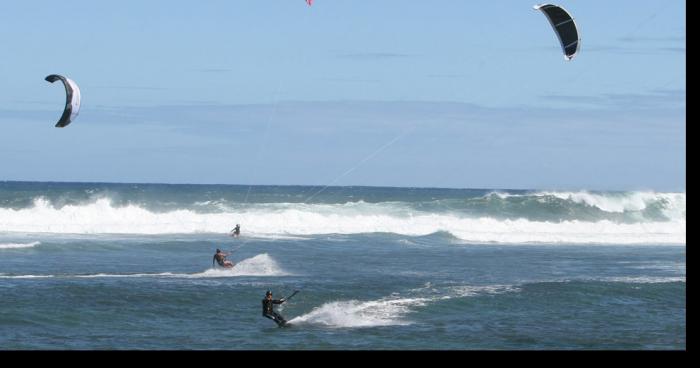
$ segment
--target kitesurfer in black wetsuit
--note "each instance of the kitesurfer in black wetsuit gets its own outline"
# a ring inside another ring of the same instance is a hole
[[[227,268],[231,268],[235,265],[230,261],[226,260],[227,253],[222,252],[220,249],[216,249],[216,253],[213,257],[213,265],[214,267],[214,262],[218,263],[221,266]]]
[[[283,316],[273,311],[273,304],[281,304],[285,302],[285,298],[277,299],[272,299],[272,293],[269,289],[266,293],[265,297],[262,301],[262,315],[267,318],[271,319],[277,323],[279,327],[285,326],[286,322]]]

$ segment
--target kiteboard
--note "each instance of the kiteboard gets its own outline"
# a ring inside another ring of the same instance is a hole
[[[284,328],[291,327],[291,325],[290,323],[283,319],[281,323],[278,323],[278,327],[280,328]],[[299,290],[295,290],[292,294],[285,298],[283,298],[285,302],[287,301],[298,293],[299,293]]]

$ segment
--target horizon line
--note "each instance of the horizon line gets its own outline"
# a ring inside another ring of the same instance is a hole
[[[258,187],[316,187],[339,188],[374,188],[397,189],[410,189],[429,190],[433,189],[446,190],[471,190],[484,191],[488,190],[495,191],[572,191],[595,192],[635,192],[648,191],[662,193],[687,193],[685,188],[681,191],[661,191],[657,189],[648,188],[644,189],[592,189],[578,188],[574,189],[570,188],[476,188],[454,187],[433,187],[377,185],[337,185],[315,184],[243,184],[221,183],[185,183],[163,182],[123,182],[101,181],[57,181],[51,180],[47,181],[27,180],[0,180],[0,183],[38,183],[61,184],[103,184],[126,185],[154,185],[207,186]]]

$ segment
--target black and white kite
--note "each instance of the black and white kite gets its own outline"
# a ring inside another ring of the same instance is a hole
[[[580,40],[578,30],[575,22],[572,16],[560,6],[549,4],[543,4],[539,5],[535,5],[533,9],[542,11],[550,22],[560,42],[566,60],[572,60],[579,50],[580,44]]]
[[[60,75],[53,74],[47,76],[45,80],[52,83],[58,80],[61,80],[66,90],[66,104],[62,115],[54,127],[64,127],[71,123],[77,116],[79,112],[81,99],[80,91],[76,83],[70,79]]]

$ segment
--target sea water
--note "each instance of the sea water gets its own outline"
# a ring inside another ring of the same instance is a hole
[[[598,349],[686,349],[686,222],[685,193],[406,188],[0,182],[0,349]],[[300,293],[275,309],[291,323],[287,329],[262,316],[261,300],[268,289],[278,299],[300,289]],[[229,253],[234,269],[214,267],[211,259],[217,248]],[[228,232],[240,223],[241,237],[232,237]]]

